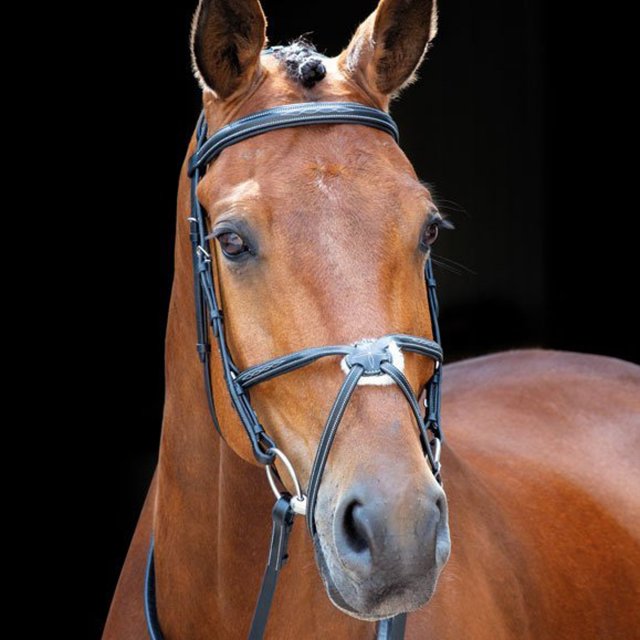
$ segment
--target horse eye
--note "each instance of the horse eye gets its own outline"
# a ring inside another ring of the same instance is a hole
[[[430,223],[426,228],[423,233],[422,242],[422,246],[429,247],[434,244],[438,237],[439,231],[439,225],[436,223]]]
[[[224,255],[231,259],[236,258],[251,251],[242,237],[238,234],[234,232],[225,232],[217,236],[217,239]]]

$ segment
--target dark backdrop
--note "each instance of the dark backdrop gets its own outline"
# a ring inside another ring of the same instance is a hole
[[[563,15],[554,3],[531,0],[442,0],[439,35],[420,78],[391,109],[402,131],[402,144],[422,178],[432,184],[442,209],[449,213],[458,229],[439,240],[436,255],[459,264],[451,271],[438,268],[445,349],[449,360],[504,348],[539,346],[599,353],[638,360],[634,313],[628,303],[635,296],[636,242],[631,223],[635,215],[628,185],[635,180],[617,160],[630,132],[625,124],[629,108],[612,73],[626,53],[609,27],[619,19],[596,12]],[[155,462],[163,400],[163,341],[172,270],[176,189],[179,169],[199,110],[199,93],[190,73],[187,41],[193,2],[170,3],[158,8],[114,1],[100,19],[100,35],[95,41],[97,77],[83,89],[83,105],[101,142],[101,152],[87,168],[79,155],[76,168],[91,175],[92,277],[100,292],[99,303],[89,296],[81,301],[91,318],[91,333],[99,354],[77,382],[81,416],[91,415],[90,430],[94,437],[89,470],[92,486],[87,533],[99,544],[91,553],[87,631],[95,638],[102,624]],[[356,25],[374,8],[373,0],[342,2],[339,11],[324,3],[295,0],[263,0],[272,44],[309,32],[321,51],[335,55],[347,42]]]

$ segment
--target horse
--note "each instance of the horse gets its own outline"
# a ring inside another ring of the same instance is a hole
[[[376,621],[405,613],[407,639],[628,639],[640,637],[640,440],[640,367],[608,357],[540,350],[501,352],[443,367],[442,422],[447,437],[441,455],[444,484],[426,462],[410,408],[395,384],[358,385],[346,409],[319,486],[315,510],[316,536],[311,538],[302,526],[291,529],[287,564],[280,576],[264,637],[277,639],[374,638]],[[394,332],[434,339],[434,320],[422,273],[440,228],[447,226],[432,197],[393,138],[383,131],[348,123],[284,128],[246,139],[224,150],[209,166],[193,192],[212,232],[209,260],[224,317],[225,336],[239,370],[313,345],[350,344]],[[158,464],[119,579],[103,634],[105,640],[139,640],[149,637],[143,596],[148,575],[148,550],[153,539],[154,604],[163,637],[176,640],[247,637],[270,543],[269,528],[273,496],[231,399],[219,346],[206,362],[222,439],[212,427],[196,342],[189,161],[185,161],[180,177],[174,275],[166,339],[166,395]],[[266,20],[258,0],[201,0],[194,18],[191,45],[194,73],[202,88],[204,123],[210,132],[255,113],[282,105],[332,102],[353,103],[384,111],[414,77],[437,31],[436,0],[382,0],[338,57],[321,56],[304,40],[266,52]],[[250,401],[266,430],[282,448],[302,487],[307,486],[325,418],[346,375],[338,358],[326,358],[252,388]],[[417,394],[436,373],[435,362],[406,351],[399,366]],[[276,464],[287,490],[297,493],[280,462]],[[189,145],[188,159],[198,147],[197,130]]]

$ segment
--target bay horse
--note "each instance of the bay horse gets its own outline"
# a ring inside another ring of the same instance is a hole
[[[302,526],[292,528],[288,563],[280,578],[266,632],[268,639],[374,638],[374,621],[409,611],[405,637],[455,639],[628,639],[640,637],[640,368],[627,362],[588,355],[534,350],[495,354],[444,367],[442,420],[448,437],[442,455],[446,494],[424,459],[410,408],[396,386],[381,384],[356,389],[346,410],[318,491],[315,515],[318,535],[311,540]],[[311,345],[346,344],[393,333],[433,338],[433,321],[423,279],[424,264],[444,220],[401,149],[386,132],[352,124],[328,124],[274,130],[227,148],[207,169],[195,192],[213,236],[211,259],[229,347],[240,370]],[[268,548],[272,494],[234,408],[215,345],[208,365],[222,440],[212,427],[195,341],[189,166],[185,161],[179,185],[175,269],[166,342],[166,395],[159,461],[116,590],[103,636],[104,640],[148,639],[144,595],[149,544],[154,539],[155,607],[164,639],[247,638]],[[192,55],[195,74],[203,90],[204,123],[210,132],[262,110],[297,103],[347,102],[387,112],[391,100],[412,80],[436,32],[436,6],[433,0],[382,0],[339,57],[324,58],[303,40],[265,54],[266,21],[258,0],[201,0],[193,22]],[[284,449],[302,485],[307,487],[325,418],[345,375],[337,358],[327,358],[251,389],[251,402],[267,431]],[[417,394],[436,371],[434,362],[407,352],[399,365]],[[194,134],[188,158],[199,144]]]

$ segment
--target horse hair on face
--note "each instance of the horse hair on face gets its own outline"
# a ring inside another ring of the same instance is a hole
[[[322,59],[325,57],[318,53],[314,45],[303,38],[298,38],[286,46],[276,46],[271,48],[274,56],[285,64],[288,75],[300,83],[306,88],[311,88],[326,76],[326,69]]]

